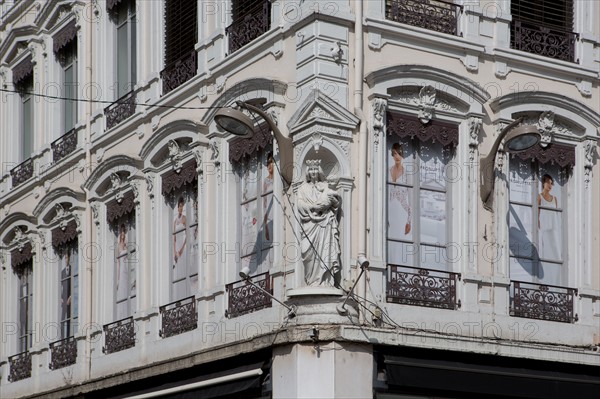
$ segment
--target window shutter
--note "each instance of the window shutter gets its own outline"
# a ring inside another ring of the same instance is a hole
[[[165,8],[165,66],[169,66],[183,57],[188,55],[195,50],[195,46],[197,42],[197,1],[183,0],[167,0]]]

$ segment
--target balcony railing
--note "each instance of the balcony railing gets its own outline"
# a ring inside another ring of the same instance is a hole
[[[448,309],[455,309],[460,307],[460,300],[457,301],[456,292],[457,281],[460,281],[460,274],[429,269],[395,265],[388,265],[387,278],[387,290],[386,292],[387,302],[411,305]]]
[[[53,142],[51,144],[52,151],[53,157],[53,162],[56,163],[76,150],[77,146],[77,133],[75,129],[71,129],[71,130]]]
[[[268,31],[270,27],[270,1],[265,1],[261,4],[259,4],[244,15],[237,19],[229,26],[225,30],[229,43],[229,54],[231,54]]]
[[[511,48],[530,53],[570,62],[575,62],[575,43],[578,39],[578,34],[571,32],[545,26],[540,24],[534,24],[516,20],[512,22],[511,43]]]
[[[9,371],[8,381],[13,382],[21,380],[27,378],[31,377],[32,365],[32,360],[30,352],[22,352],[22,353],[9,357],[10,373]]]
[[[76,363],[77,353],[77,343],[74,337],[70,337],[65,339],[54,342],[50,344],[51,360],[49,367],[52,371],[53,370],[59,369]]]
[[[244,280],[240,280],[226,285],[226,290],[228,294],[228,308],[225,313],[226,317],[231,318],[272,306],[272,301],[270,297],[251,284]],[[252,277],[253,283],[268,292],[272,294],[271,280],[268,272]]]
[[[160,307],[160,312],[162,319],[162,326],[159,335],[163,338],[169,337],[193,330],[197,328],[198,318],[196,308],[195,296],[193,296]]]
[[[135,340],[136,342],[133,317],[129,317],[103,326],[105,337],[105,344],[102,350],[104,354],[108,354],[124,350],[135,346]]]
[[[18,186],[32,177],[33,177],[34,166],[33,163],[33,159],[30,158],[25,161],[15,167],[15,168],[11,169],[10,173],[12,178],[12,187],[14,188]]]
[[[457,5],[450,2],[439,0],[388,0],[386,3],[386,19],[447,34],[458,35],[458,29],[459,17],[462,9],[462,5]]]
[[[510,312],[511,316],[571,323],[576,322],[578,318],[577,314],[574,314],[574,298],[577,294],[577,289],[563,287],[531,283],[516,281],[511,281],[513,294]]]
[[[104,109],[104,113],[106,118],[106,128],[110,129],[128,118],[135,113],[135,93],[132,91],[130,91],[112,104]]]
[[[195,50],[168,66],[159,73],[163,83],[163,96],[196,76],[197,71],[197,54]]]

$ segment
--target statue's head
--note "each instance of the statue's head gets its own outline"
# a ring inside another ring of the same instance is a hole
[[[320,165],[321,160],[306,160],[306,181],[309,182],[320,181],[324,181],[325,179],[324,173]]]

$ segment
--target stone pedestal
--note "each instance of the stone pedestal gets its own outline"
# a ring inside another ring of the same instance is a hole
[[[347,300],[344,307],[342,308],[346,295],[342,290],[331,287],[304,287],[287,291],[288,300],[285,302],[290,306],[294,306],[296,310],[295,322],[300,325],[303,324],[358,324],[358,316],[357,303],[351,298]]]

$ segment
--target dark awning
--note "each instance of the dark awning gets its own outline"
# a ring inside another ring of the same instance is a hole
[[[388,386],[412,389],[433,389],[440,391],[460,392],[487,395],[500,395],[536,398],[565,397],[596,397],[600,389],[600,377],[590,370],[589,374],[582,374],[580,370],[564,371],[574,366],[553,362],[544,362],[544,367],[532,368],[522,365],[528,361],[521,359],[511,359],[514,367],[507,365],[506,358],[498,365],[494,364],[493,359],[481,357],[482,362],[473,362],[473,357],[467,355],[468,361],[462,361],[463,356],[459,353],[453,352],[459,360],[410,357],[388,355],[384,356]]]

